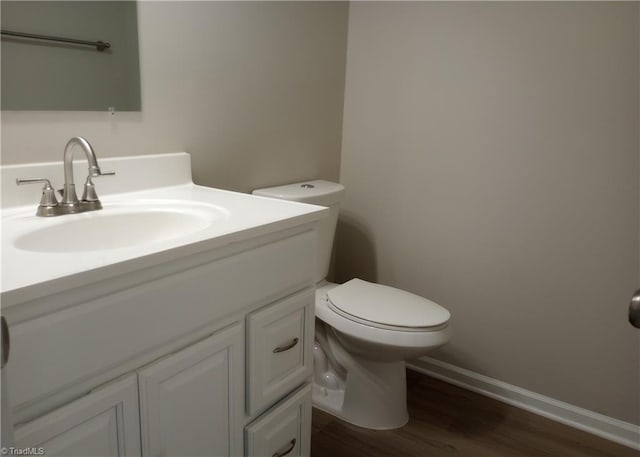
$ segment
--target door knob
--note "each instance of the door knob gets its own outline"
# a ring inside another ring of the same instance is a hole
[[[630,303],[629,310],[629,322],[635,327],[640,328],[640,289],[638,289],[633,296]]]

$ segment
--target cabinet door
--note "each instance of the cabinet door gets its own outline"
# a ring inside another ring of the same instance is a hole
[[[308,457],[310,452],[311,412],[312,408],[311,397],[311,385],[308,384],[287,398],[246,427],[245,432],[246,445],[245,456],[250,457]]]
[[[143,456],[228,456],[239,455],[242,451],[243,373],[243,348],[242,325],[236,324],[198,343],[158,361],[138,372],[139,379]]]
[[[84,457],[91,456],[140,456],[140,434],[137,379],[134,374],[104,386],[73,402],[26,424],[16,427],[14,435],[16,448],[41,448],[46,456]]]

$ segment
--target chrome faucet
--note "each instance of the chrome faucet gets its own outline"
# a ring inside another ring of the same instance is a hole
[[[88,141],[81,137],[73,137],[68,142],[65,148],[63,157],[64,175],[64,186],[62,190],[62,200],[58,202],[49,180],[44,178],[29,178],[23,179],[19,178],[15,181],[18,185],[31,183],[44,182],[43,194],[36,215],[45,217],[76,213],[101,209],[102,205],[96,193],[92,178],[108,175],[115,175],[115,172],[102,172],[98,165],[96,155]],[[88,161],[88,175],[84,187],[82,199],[78,199],[75,188],[73,169],[73,157],[74,147],[78,145],[82,148]]]
[[[97,163],[97,159],[95,153],[87,140],[81,137],[73,137],[68,142],[65,148],[63,160],[64,172],[64,184],[61,205],[71,208],[79,207],[83,203],[90,203],[97,207],[91,209],[100,209],[101,205],[95,191],[95,187],[91,178],[106,175],[114,175],[115,172],[102,173]],[[79,145],[83,149],[88,161],[88,174],[81,203],[78,198],[75,189],[73,170],[73,153],[75,145]],[[70,212],[80,212],[71,210]]]

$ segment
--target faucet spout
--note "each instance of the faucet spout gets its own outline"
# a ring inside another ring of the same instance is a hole
[[[101,173],[94,150],[86,139],[82,137],[73,137],[68,142],[65,148],[63,160],[64,168],[64,184],[62,200],[61,204],[66,206],[78,204],[78,198],[75,189],[73,170],[73,153],[76,146],[80,146],[84,152],[88,162],[88,178],[99,176]]]

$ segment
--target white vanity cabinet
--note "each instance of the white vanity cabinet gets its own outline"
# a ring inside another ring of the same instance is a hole
[[[3,406],[9,405],[13,424],[2,423],[3,431],[12,424],[14,455],[26,455],[25,448],[43,447],[46,455],[77,456],[232,457],[274,455],[308,455],[313,333],[317,225],[329,213],[326,208],[197,186],[192,181],[189,154],[167,154],[101,159],[102,168],[116,171],[116,178],[99,183],[103,210],[48,218],[34,217],[41,190],[15,185],[16,178],[42,175],[61,183],[62,162],[0,167],[3,229],[0,277],[2,312],[9,326],[10,356],[3,369]],[[86,172],[86,163],[74,163],[76,176]]]
[[[96,295],[89,298],[91,288],[42,299],[52,304],[65,299],[76,304],[23,319],[8,312],[12,342],[9,377],[14,412],[16,445],[22,447],[44,447],[47,455],[74,456],[262,456],[267,442],[276,450],[269,457],[284,449],[295,438],[295,455],[308,455],[310,393],[294,417],[275,412],[290,394],[308,384],[311,376],[314,315],[313,273],[307,258],[314,253],[314,231],[304,227],[255,239],[250,246],[232,246],[206,256],[171,264],[174,271],[167,275],[167,265],[141,272],[141,281],[132,276],[95,287]],[[281,416],[286,424],[281,434],[275,433]],[[29,303],[36,312],[45,303]]]

